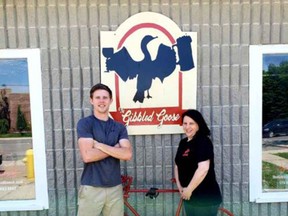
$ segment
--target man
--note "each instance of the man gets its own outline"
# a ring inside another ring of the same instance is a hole
[[[77,125],[78,143],[81,156],[84,163],[84,169],[81,178],[81,183],[78,195],[78,216],[97,216],[102,214],[104,216],[118,216],[124,214],[124,207],[120,169],[120,160],[130,160],[132,157],[132,149],[125,126],[115,121],[109,117],[109,108],[113,100],[111,89],[106,85],[99,83],[92,87],[90,91],[90,102],[93,106],[93,115],[80,119]]]

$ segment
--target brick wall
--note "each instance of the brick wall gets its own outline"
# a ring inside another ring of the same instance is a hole
[[[29,125],[31,124],[30,102],[29,94],[12,93],[7,95],[9,103],[10,113],[11,124],[10,131],[13,132],[17,131],[17,124],[16,126],[17,120],[18,107],[20,104],[20,108],[25,117],[26,120]]]

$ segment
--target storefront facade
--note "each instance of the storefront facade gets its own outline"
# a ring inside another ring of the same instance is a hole
[[[90,114],[89,91],[91,86],[101,81],[101,54],[100,31],[114,31],[131,16],[141,12],[155,12],[167,17],[176,23],[182,32],[197,32],[197,95],[196,108],[202,112],[210,127],[214,146],[216,175],[223,195],[223,207],[240,216],[288,215],[287,201],[257,202],[250,200],[250,190],[249,165],[253,160],[249,159],[249,149],[252,144],[249,137],[251,108],[249,102],[251,85],[249,78],[250,74],[249,49],[251,45],[288,44],[288,4],[287,0],[267,1],[250,1],[246,0],[232,1],[171,1],[100,1],[94,0],[62,1],[58,0],[50,1],[41,0],[35,1],[7,1],[0,1],[0,49],[20,49],[39,48],[41,55],[41,68],[46,162],[49,208],[37,211],[22,211],[0,212],[0,215],[77,215],[77,195],[83,166],[77,144],[76,125],[79,119]],[[178,144],[183,134],[150,134],[130,135],[134,155],[131,161],[122,163],[122,173],[133,177],[133,188],[175,188],[172,183],[174,158]],[[143,208],[141,213],[147,216],[149,211]],[[165,208],[162,203],[159,208]]]

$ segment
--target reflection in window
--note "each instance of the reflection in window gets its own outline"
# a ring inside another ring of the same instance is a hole
[[[263,54],[263,101],[262,108],[263,106],[262,121],[263,126],[262,135],[263,139],[262,152],[262,185],[263,191],[275,191],[288,189],[288,54]]]
[[[1,160],[0,167],[0,201],[11,200],[24,200],[35,199],[34,162],[33,156],[26,154],[32,151],[31,113],[28,74],[28,63],[26,58],[18,58],[14,59],[0,59],[0,75],[1,79],[0,84],[0,156]]]

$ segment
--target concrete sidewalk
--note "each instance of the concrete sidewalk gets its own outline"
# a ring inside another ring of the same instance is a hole
[[[270,150],[262,151],[262,159],[263,161],[271,163],[276,165],[277,166],[281,167],[288,171],[288,159],[281,157],[274,154],[286,152],[288,153],[288,148],[285,147],[285,148],[274,150]]]
[[[1,170],[5,171],[0,173],[0,201],[9,200],[24,200],[35,199],[35,181],[33,180],[28,179],[26,173],[26,167],[23,161],[19,160],[15,161],[3,161],[2,165],[1,166]]]

